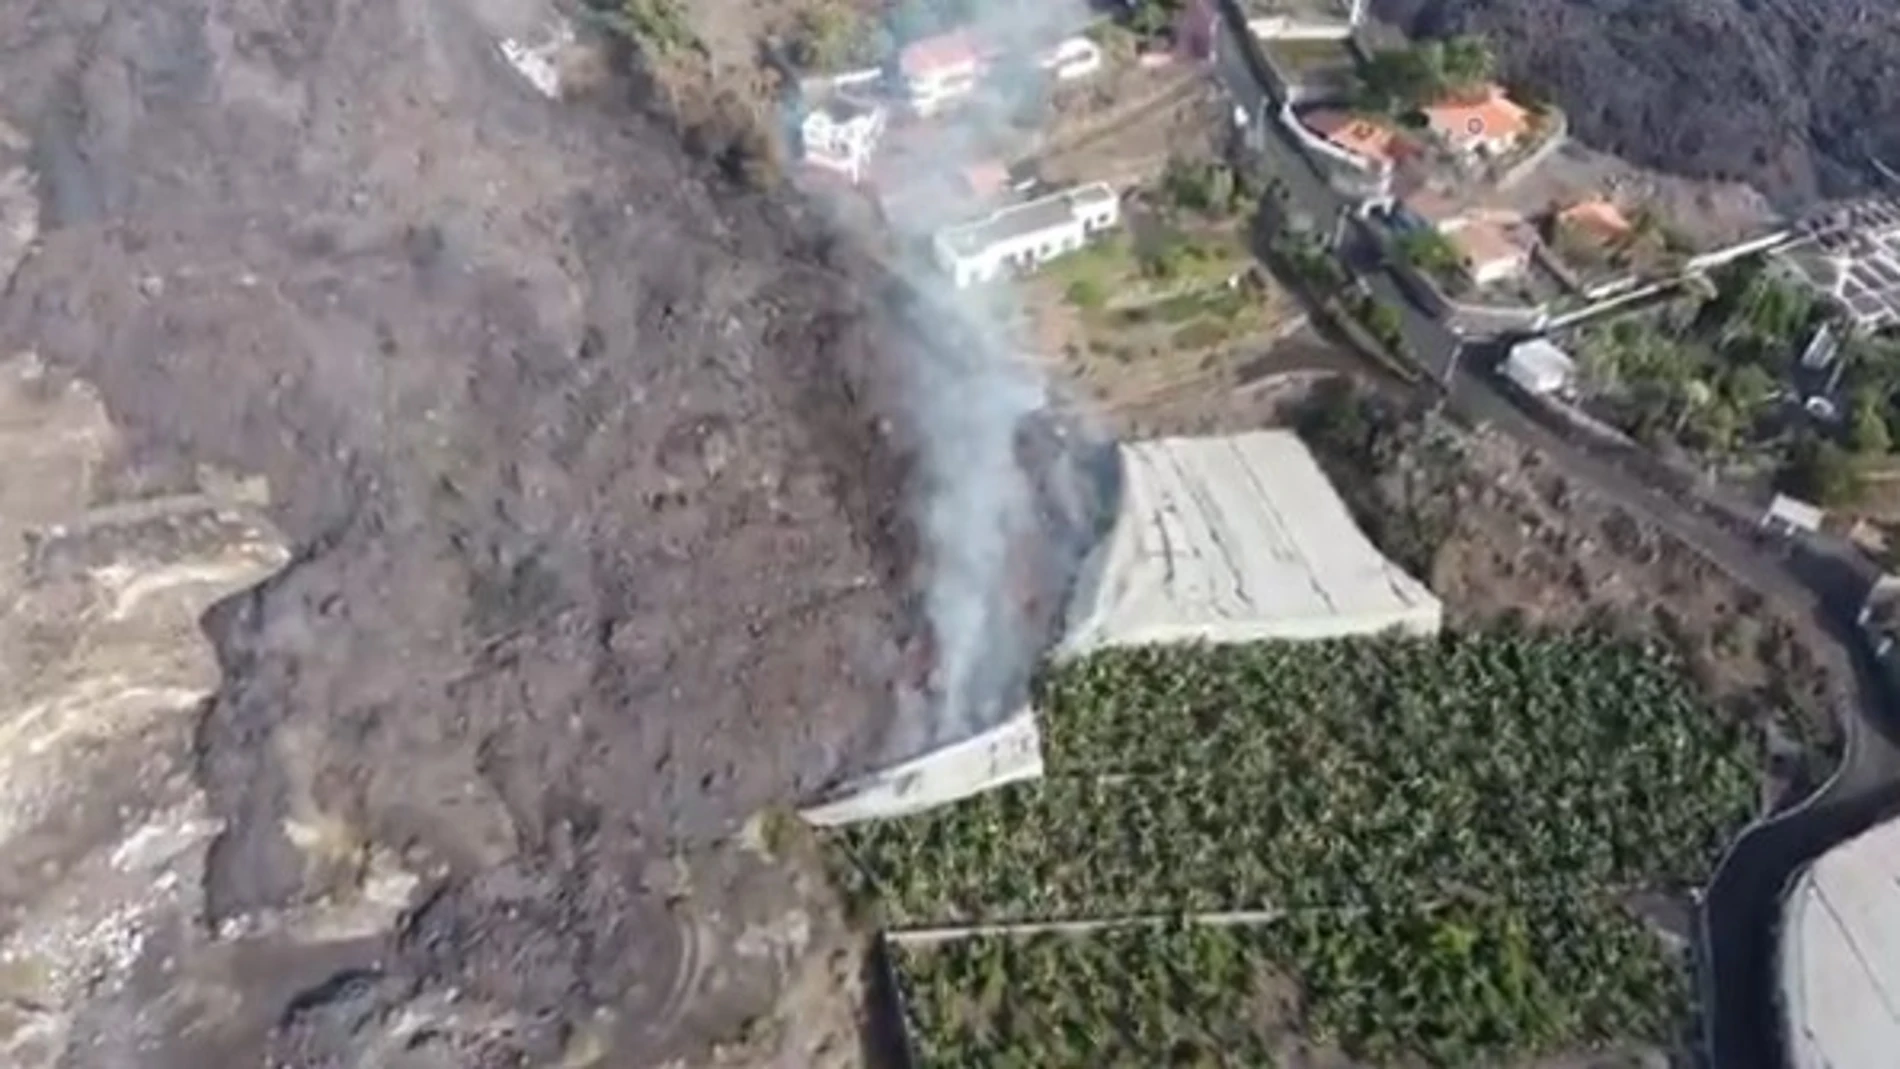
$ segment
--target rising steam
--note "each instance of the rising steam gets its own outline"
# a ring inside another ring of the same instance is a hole
[[[885,766],[992,727],[1023,706],[1036,662],[1053,643],[1063,597],[1100,525],[1074,510],[1099,510],[1101,493],[1073,487],[1100,478],[1105,442],[1051,419],[1051,385],[1014,344],[998,294],[959,291],[934,265],[904,258],[891,265],[906,289],[903,414],[917,463],[913,515],[922,543],[919,582],[931,664],[927,684],[900,686],[894,715],[871,759]],[[881,194],[912,192],[927,203],[928,190],[963,166],[995,159],[995,146],[1024,139],[1008,127],[1046,89],[1032,62],[993,62],[979,100],[929,120],[930,153],[912,173],[883,167],[877,180]],[[1092,17],[1082,0],[1033,3],[978,0],[971,30],[981,40],[1008,49],[1042,49],[1085,27]],[[896,222],[918,246],[947,219],[922,214]],[[1026,434],[1042,444],[1025,451]]]

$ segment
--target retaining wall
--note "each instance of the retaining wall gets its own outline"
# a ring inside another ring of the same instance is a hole
[[[1544,162],[1567,141],[1568,129],[1567,115],[1562,110],[1552,109],[1547,113],[1553,118],[1552,129],[1546,132],[1544,140],[1521,159],[1510,164],[1493,178],[1494,186],[1500,191],[1505,190],[1533,171]]]

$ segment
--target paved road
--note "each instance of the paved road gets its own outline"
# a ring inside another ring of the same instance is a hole
[[[1836,539],[1813,537],[1769,544],[1754,534],[1752,510],[1722,491],[1662,470],[1655,462],[1588,443],[1539,406],[1508,390],[1492,372],[1502,344],[1461,338],[1416,305],[1381,261],[1369,228],[1355,219],[1344,224],[1341,258],[1377,299],[1397,309],[1410,353],[1439,381],[1448,411],[1468,422],[1500,431],[1539,450],[1557,469],[1684,541],[1752,590],[1819,621],[1855,666],[1853,707],[1837,711],[1846,739],[1842,763],[1834,779],[1805,804],[1743,834],[1731,845],[1704,896],[1705,1055],[1717,1069],[1778,1069],[1782,1059],[1777,1030],[1775,952],[1780,896],[1791,875],[1822,851],[1900,809],[1900,735],[1892,716],[1894,698],[1855,632],[1854,617],[1877,571],[1853,548]],[[1351,208],[1279,122],[1245,39],[1245,22],[1232,2],[1222,2],[1223,26],[1215,54],[1216,74],[1248,116],[1261,166],[1285,185],[1289,209],[1326,226],[1349,215]]]

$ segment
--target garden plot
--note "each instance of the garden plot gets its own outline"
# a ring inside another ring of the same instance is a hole
[[[1299,315],[1298,305],[1257,266],[1244,230],[1261,192],[1223,164],[1175,157],[1155,182],[1125,197],[1126,228],[1081,252],[1051,263],[1027,288],[1027,301],[1039,326],[1044,350],[1062,354],[1063,376],[1111,409],[1173,387],[1226,373],[1243,352],[1271,344]]]
[[[1263,1063],[1239,1053],[1273,1040],[1252,985],[1273,974],[1299,991],[1303,1033],[1366,1059],[1417,1058],[1438,1066],[1488,1064],[1604,1045],[1663,1041],[1684,1022],[1684,964],[1624,907],[1641,893],[1679,894],[1699,884],[1721,845],[1752,813],[1756,794],[1747,733],[1698,703],[1666,653],[1600,636],[1498,632],[1447,637],[1113,651],[1059,668],[1041,687],[1047,780],[1005,789],[920,818],[855,827],[841,839],[858,892],[876,897],[900,944],[908,931],[1102,918],[1128,926],[1078,935],[997,935],[899,949],[923,1065],[1154,1065]],[[1170,930],[1167,918],[1257,910],[1254,925]]]

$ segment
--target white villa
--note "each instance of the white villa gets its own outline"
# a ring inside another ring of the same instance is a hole
[[[960,288],[991,281],[1008,272],[1026,270],[1082,247],[1090,238],[1120,223],[1119,196],[1107,183],[1097,182],[1069,189],[1039,199],[1002,208],[981,219],[939,231],[932,242],[937,262]]]
[[[800,127],[804,163],[840,174],[855,184],[862,181],[885,128],[886,116],[883,108],[840,101],[834,101],[807,114]]]

